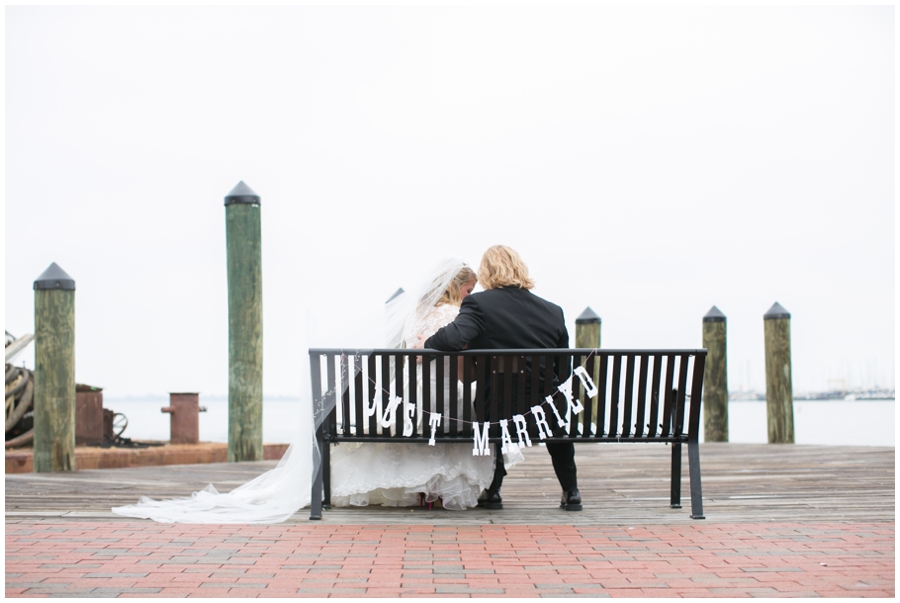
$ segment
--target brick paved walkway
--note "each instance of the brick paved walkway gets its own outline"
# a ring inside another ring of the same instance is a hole
[[[301,524],[266,526],[210,526],[168,525],[145,522],[82,523],[46,521],[6,522],[6,596],[257,597],[261,596],[360,597],[563,597],[567,596],[724,597],[894,596],[894,523],[847,523],[707,524],[619,527],[496,525],[474,526]]]

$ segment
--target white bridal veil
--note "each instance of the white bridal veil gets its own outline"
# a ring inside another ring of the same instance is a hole
[[[232,523],[280,523],[311,503],[311,477],[321,463],[321,455],[315,447],[314,433],[317,427],[312,420],[311,391],[305,386],[301,394],[302,403],[301,416],[303,421],[297,435],[275,468],[226,493],[219,493],[212,484],[186,498],[159,500],[141,497],[137,504],[112,508],[113,513],[129,517],[145,518],[166,523],[221,524]],[[353,330],[355,341],[335,341],[331,347],[352,347],[362,349],[382,347],[392,348],[403,347],[407,336],[438,301],[453,279],[465,265],[460,259],[449,259],[441,262],[424,278],[420,286],[393,298],[387,303],[381,320],[375,318]],[[308,372],[308,363],[299,369]]]

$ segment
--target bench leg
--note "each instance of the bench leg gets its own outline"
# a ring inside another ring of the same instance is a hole
[[[322,520],[322,495],[323,485],[322,474],[323,468],[321,465],[313,477],[311,490],[310,515],[310,520]]]
[[[699,442],[688,442],[689,467],[691,499],[691,519],[705,519],[703,513],[699,450]]]
[[[682,508],[681,501],[681,464],[682,456],[681,443],[672,443],[671,488],[670,503],[670,507],[675,509]]]
[[[312,476],[310,510],[310,520],[322,520],[323,494],[323,472],[325,467],[324,458],[317,468],[314,467],[315,470]],[[324,448],[324,444],[320,429],[313,442],[312,459],[321,458],[320,453]]]
[[[324,492],[322,497],[324,509],[329,511],[331,508],[331,486],[330,463],[330,445],[325,445],[323,444],[321,448],[322,452],[322,465],[320,471]]]

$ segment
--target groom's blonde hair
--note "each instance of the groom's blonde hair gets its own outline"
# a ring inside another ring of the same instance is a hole
[[[528,269],[516,251],[503,245],[496,245],[489,248],[483,255],[479,269],[479,279],[483,288],[488,290],[500,287],[517,287],[531,290],[534,286],[534,281],[529,277]]]

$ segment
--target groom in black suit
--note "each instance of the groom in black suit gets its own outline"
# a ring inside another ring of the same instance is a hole
[[[513,249],[499,245],[488,248],[483,257],[477,276],[485,291],[468,295],[463,301],[456,319],[438,331],[424,342],[424,348],[442,351],[458,351],[465,348],[481,350],[500,349],[539,349],[568,348],[568,334],[561,308],[531,293],[533,283],[529,277],[527,268]],[[563,491],[561,508],[571,511],[582,510],[582,504],[577,485],[574,445],[570,442],[547,442],[546,447]],[[479,501],[479,506],[492,509],[502,509],[500,487],[506,473],[498,445],[494,479],[486,493]],[[554,381],[568,377],[567,373],[554,375]]]

